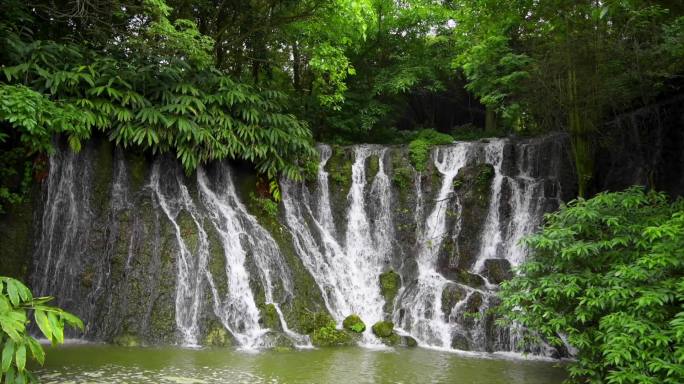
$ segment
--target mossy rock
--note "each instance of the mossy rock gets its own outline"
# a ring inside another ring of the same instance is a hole
[[[470,351],[470,342],[466,336],[460,333],[455,333],[452,337],[451,344],[451,348],[454,349],[466,351]]]
[[[402,337],[397,334],[398,333],[392,332],[389,336],[380,338],[383,344],[390,346],[402,346]]]
[[[332,154],[325,167],[326,172],[328,172],[330,180],[336,188],[342,195],[346,195],[352,183],[352,166],[354,161],[352,152],[348,151],[338,146],[332,146]]]
[[[375,177],[379,171],[379,165],[380,161],[379,156],[375,155],[370,155],[367,159],[366,179],[368,183],[372,182],[372,181]]]
[[[399,346],[410,348],[418,347],[418,343],[416,339],[410,336],[400,336],[400,339]]]
[[[385,299],[386,302],[391,303],[396,296],[401,285],[401,277],[394,271],[390,270],[379,275],[381,293]]]
[[[207,346],[224,347],[228,347],[232,345],[232,337],[230,334],[223,326],[217,324],[212,326],[209,331],[204,338],[203,345]]]
[[[260,307],[261,321],[264,327],[274,330],[281,330],[281,326],[279,317],[276,308],[274,304],[266,304]]]
[[[119,346],[128,347],[137,347],[141,345],[141,343],[138,337],[130,334],[123,334],[116,337],[112,340],[112,343]]]
[[[479,313],[480,308],[482,305],[484,300],[483,299],[482,295],[478,292],[473,292],[468,299],[466,303],[464,308],[466,312],[472,314]]]
[[[355,314],[353,314],[346,317],[343,322],[343,329],[356,333],[360,333],[364,332],[366,328],[365,324],[359,316]]]
[[[375,323],[372,327],[372,331],[377,337],[384,338],[390,337],[393,333],[394,325],[391,321],[380,321]]]
[[[295,346],[293,341],[288,337],[282,333],[278,332],[270,331],[265,336],[265,341],[267,346],[272,349],[280,351],[293,350]]]
[[[504,281],[511,279],[513,276],[510,263],[504,259],[487,259],[484,263],[483,274],[491,283],[495,284],[499,284]]]
[[[466,296],[466,290],[462,287],[454,283],[450,283],[445,286],[442,292],[441,297],[442,310],[445,317],[448,318],[452,310],[456,304],[463,300]]]
[[[300,326],[305,334],[311,334],[315,331],[326,326],[331,323],[335,323],[333,318],[326,312],[319,312],[303,311],[299,317],[299,322]]]
[[[337,329],[334,322],[330,322],[329,324],[314,331],[311,338],[312,344],[319,347],[338,346],[345,346],[354,345],[355,342],[353,337],[346,331]]]

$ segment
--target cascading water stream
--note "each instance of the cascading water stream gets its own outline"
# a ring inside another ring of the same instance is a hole
[[[440,147],[433,152],[434,163],[437,169],[442,175],[442,183],[433,208],[426,221],[419,239],[419,247],[417,260],[418,268],[417,282],[403,290],[400,305],[401,311],[395,311],[394,321],[400,326],[402,330],[409,333],[425,345],[440,348],[449,348],[451,341],[451,327],[443,314],[441,300],[441,295],[444,288],[449,281],[436,271],[437,256],[447,230],[446,225],[446,217],[449,201],[453,197],[453,181],[461,168],[467,164],[469,149],[468,144],[457,144],[451,147]]]
[[[321,147],[322,159],[319,165],[318,190],[318,211],[314,213],[310,206],[309,193],[304,186],[297,186],[285,182],[283,192],[286,221],[293,235],[297,252],[323,293],[326,306],[337,321],[341,322],[347,315],[357,314],[370,325],[383,319],[382,309],[384,302],[379,289],[378,278],[391,251],[393,231],[390,206],[391,198],[390,182],[385,170],[384,160],[385,150],[370,146],[356,146],[354,150],[354,162],[352,166],[352,179],[348,196],[347,225],[344,245],[339,245],[332,232],[334,228],[331,213],[327,177],[324,167],[329,157],[329,148]],[[365,165],[370,156],[378,156],[378,170],[368,190]],[[370,223],[366,198],[366,190],[370,191],[371,200],[377,203],[373,223]],[[364,344],[378,344],[368,328],[364,335]]]
[[[204,170],[198,169],[198,184],[202,202],[208,213],[210,219],[220,234],[226,260],[226,268],[228,291],[227,297],[221,298],[216,288],[212,286],[216,313],[221,319],[225,326],[230,329],[244,348],[254,348],[264,346],[262,338],[267,331],[259,325],[259,310],[249,284],[249,273],[245,266],[248,254],[254,259],[257,271],[264,290],[266,304],[274,304],[284,331],[299,345],[308,345],[308,339],[289,330],[281,310],[274,297],[274,287],[278,279],[285,297],[293,297],[291,274],[281,254],[277,244],[270,234],[258,224],[256,218],[249,214],[235,192],[230,170],[221,163],[219,171],[219,181],[218,192],[214,192],[210,187],[210,183]]]
[[[499,257],[499,250],[502,245],[502,239],[500,213],[500,208],[502,196],[502,186],[504,178],[502,174],[503,150],[505,144],[504,140],[499,139],[491,141],[485,148],[485,161],[493,166],[494,170],[494,176],[492,182],[490,200],[486,219],[481,239],[481,247],[476,261],[472,270],[477,273],[481,272],[485,259],[493,259]]]
[[[173,183],[170,187],[177,190],[178,194],[168,198],[161,182],[160,167],[160,162],[156,162],[153,166],[149,185],[157,198],[158,204],[174,227],[178,251],[175,312],[176,323],[182,335],[183,344],[189,346],[198,346],[199,328],[198,321],[201,311],[204,281],[207,275],[208,244],[207,235],[202,225],[200,215],[186,187],[177,172],[173,172]],[[184,239],[181,228],[177,220],[182,210],[190,215],[198,235],[198,245],[196,250],[191,249]]]

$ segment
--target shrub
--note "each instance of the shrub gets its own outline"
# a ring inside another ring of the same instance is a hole
[[[423,171],[426,169],[430,150],[434,145],[441,145],[450,144],[454,141],[453,137],[447,134],[440,133],[431,129],[425,129],[418,132],[409,144],[409,157],[412,164],[417,171]]]
[[[502,285],[502,311],[508,322],[518,323],[528,328],[529,335],[536,333],[557,346],[563,345],[563,338],[577,350],[577,359],[569,365],[570,383],[682,383],[684,378],[684,203],[681,199],[671,204],[666,195],[635,187],[622,192],[600,194],[589,200],[576,200],[547,217],[543,231],[523,240],[533,251],[529,259],[520,267],[520,275]]]

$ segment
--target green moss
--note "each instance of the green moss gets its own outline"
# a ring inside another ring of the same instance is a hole
[[[136,336],[129,334],[123,334],[114,338],[112,341],[113,344],[126,347],[136,347],[141,345],[140,341]]]
[[[362,320],[357,314],[353,314],[346,317],[343,322],[343,328],[349,331],[357,333],[361,333],[365,331],[366,327],[365,323]]]
[[[138,191],[144,185],[147,174],[147,162],[144,156],[139,154],[133,154],[128,157],[129,161],[127,162],[132,191]]]
[[[334,346],[339,346],[354,345],[354,339],[345,331],[336,329],[336,325],[334,321],[331,321],[323,327],[315,330],[312,335],[312,344],[319,347]]]
[[[214,225],[206,221],[204,227],[207,237],[209,252],[208,269],[214,281],[215,286],[221,298],[227,296],[228,286],[226,268],[226,260],[222,242],[219,234]]]
[[[262,322],[265,327],[271,329],[276,330],[280,329],[280,322],[277,310],[274,304],[265,304],[260,307],[261,317]]]
[[[481,164],[479,168],[476,178],[475,185],[475,191],[477,198],[477,203],[482,207],[487,207],[489,204],[489,198],[491,182],[495,175],[494,167],[490,164]]]
[[[274,201],[271,198],[259,197],[253,191],[250,195],[250,200],[253,206],[259,210],[262,215],[274,220],[278,218],[277,217],[279,212],[279,205]]]
[[[409,156],[411,163],[417,171],[422,172],[427,168],[427,165],[431,148],[435,145],[443,145],[452,143],[454,140],[450,135],[441,133],[430,129],[426,129],[417,133],[413,140],[409,144]]]
[[[372,331],[377,337],[384,338],[390,337],[393,333],[394,325],[391,321],[380,321],[375,323],[372,327]]]
[[[394,271],[391,270],[380,274],[379,278],[381,293],[385,299],[385,301],[389,303],[393,302],[396,296],[401,285],[401,277]]]
[[[208,346],[227,347],[232,345],[232,339],[229,333],[222,325],[218,324],[213,324],[209,329],[203,341],[203,345]]]
[[[299,324],[304,334],[312,334],[316,330],[326,326],[331,323],[334,323],[334,321],[330,315],[326,312],[320,312],[302,311],[299,315]]]
[[[177,218],[177,222],[179,226],[182,237],[188,249],[192,253],[196,253],[198,249],[199,243],[199,232],[196,224],[190,213],[184,210],[181,210]]]
[[[351,185],[352,179],[352,171],[353,159],[351,153],[338,146],[332,146],[332,154],[330,158],[327,162],[325,168],[328,173],[333,187],[341,194],[346,195]]]
[[[466,291],[461,287],[457,285],[452,283],[445,286],[442,292],[441,297],[442,311],[447,318],[455,305],[459,302],[464,299],[466,295]]]
[[[375,155],[370,155],[367,160],[368,164],[366,174],[366,178],[368,182],[371,182],[375,176],[376,176],[379,171],[379,156]]]

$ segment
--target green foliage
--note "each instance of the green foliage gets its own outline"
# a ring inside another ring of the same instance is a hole
[[[353,314],[346,317],[343,321],[343,328],[350,331],[357,333],[361,333],[365,331],[366,327],[365,323],[362,320],[357,314]]]
[[[262,214],[271,219],[277,219],[279,211],[279,206],[272,198],[258,197],[253,191],[250,195],[250,199],[254,205],[256,207],[260,210]]]
[[[445,134],[429,129],[425,129],[420,131],[415,135],[413,140],[409,144],[409,157],[412,164],[417,171],[421,172],[426,169],[431,148],[435,145],[444,145],[453,143],[454,139],[449,135]]]
[[[524,239],[524,244],[533,250],[531,257],[521,266],[520,275],[502,284],[502,309],[508,321],[520,324],[554,344],[562,345],[564,338],[578,350],[577,360],[568,365],[572,383],[680,383],[684,381],[684,201],[669,202],[667,196],[635,187],[622,192],[602,193],[591,199],[573,201],[558,212],[548,215],[542,232]]]
[[[596,136],[607,117],[621,111],[651,102],[667,81],[677,77],[684,68],[684,52],[682,48],[682,7],[671,2],[578,1],[570,0],[530,1],[517,0],[513,1],[460,1],[454,38],[458,49],[453,64],[462,71],[468,81],[466,88],[473,92],[490,111],[502,118],[507,128],[523,134],[564,129],[571,135],[580,195],[584,194],[593,177]]]
[[[394,324],[389,321],[380,321],[375,323],[372,327],[372,331],[376,336],[381,338],[385,338],[389,337],[393,335]]]
[[[45,353],[39,342],[28,334],[26,328],[29,321],[27,312],[32,311],[34,320],[42,334],[54,344],[63,343],[65,324],[83,330],[83,322],[73,315],[58,308],[45,305],[53,298],[49,297],[34,298],[30,290],[23,284],[17,280],[7,277],[0,277],[0,349],[2,353],[0,369],[0,381],[4,375],[5,383],[11,384],[18,383],[33,383],[38,381],[34,375],[26,369],[27,360],[32,358],[42,365],[45,358]]]
[[[336,346],[351,345],[353,341],[349,334],[342,330],[337,330],[335,321],[330,321],[324,326],[315,330],[312,335],[312,341],[313,345],[321,347],[330,346]]]
[[[324,312],[314,312],[306,310],[301,313],[299,321],[304,333],[308,334],[312,334],[316,330],[324,327],[330,323],[334,323],[334,321],[328,313]]]

